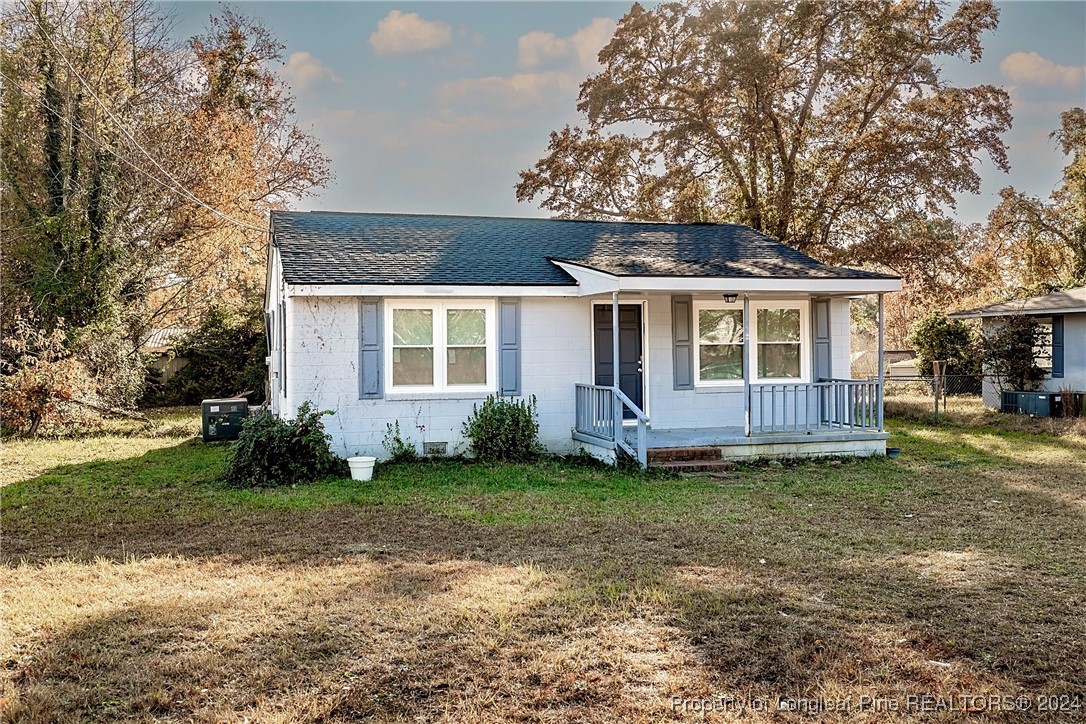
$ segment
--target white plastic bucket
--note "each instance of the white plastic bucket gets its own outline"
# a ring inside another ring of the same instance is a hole
[[[356,457],[349,457],[347,460],[350,470],[352,479],[362,481],[368,481],[372,479],[373,471],[376,460],[376,457],[368,456],[360,456]]]

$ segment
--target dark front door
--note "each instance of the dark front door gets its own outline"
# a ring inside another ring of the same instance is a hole
[[[642,330],[642,308],[640,304],[619,305],[619,387],[639,408],[644,409]],[[612,309],[611,305],[594,305],[595,375],[595,384],[609,386],[613,384],[614,367],[613,362]],[[635,417],[630,410],[624,409],[624,418]]]

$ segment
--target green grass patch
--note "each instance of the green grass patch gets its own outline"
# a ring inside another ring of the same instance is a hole
[[[669,696],[741,691],[769,700],[778,695],[844,697],[965,692],[1081,693],[1086,672],[1082,656],[1086,534],[1086,442],[1079,435],[890,419],[891,440],[901,457],[743,464],[721,476],[662,476],[549,460],[531,464],[487,465],[456,461],[381,465],[373,482],[337,479],[273,490],[230,489],[218,480],[230,444],[123,436],[20,442],[21,475],[2,490],[5,621],[12,631],[1,677],[0,718],[37,720],[172,720],[420,718],[503,718],[510,695],[564,704],[548,714],[557,719],[660,720],[672,717]],[[637,682],[658,682],[665,671],[668,683],[650,692]]]

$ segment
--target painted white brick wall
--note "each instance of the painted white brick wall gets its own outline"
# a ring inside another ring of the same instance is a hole
[[[831,348],[831,367],[833,377],[839,379],[847,379],[851,377],[851,318],[850,314],[851,306],[850,300],[846,298],[832,298],[830,302]]]
[[[467,451],[461,426],[485,395],[472,394],[453,399],[436,399],[432,396],[386,394],[386,399],[364,400],[358,398],[359,300],[352,298],[293,298],[293,314],[289,316],[288,343],[287,412],[292,416],[301,402],[309,400],[321,409],[332,409],[336,414],[325,419],[336,452],[342,455],[385,455],[382,443],[388,424],[399,422],[401,435],[421,448],[423,442],[446,442],[450,453]],[[541,442],[555,452],[570,452],[577,448],[570,435],[574,417],[574,383],[591,378],[589,306],[585,299],[523,299],[521,305],[522,343],[522,393],[537,396]]]
[[[297,297],[289,300],[288,320],[287,389],[284,412],[291,417],[303,401],[310,400],[320,409],[333,409],[336,414],[325,419],[336,452],[342,455],[385,455],[382,442],[389,423],[399,422],[401,434],[421,447],[423,442],[446,442],[450,453],[464,452],[467,446],[462,434],[462,424],[485,395],[468,395],[455,399],[418,395],[387,394],[385,399],[361,400],[358,396],[359,301],[354,298]],[[521,300],[522,348],[522,393],[537,396],[541,442],[554,452],[570,452],[580,447],[572,441],[575,383],[593,381],[591,301],[587,299],[525,298]],[[648,410],[653,428],[741,427],[745,421],[742,389],[674,390],[670,295],[649,295],[646,299],[647,380]],[[834,346],[834,372],[849,369],[848,300],[836,300],[831,306]]]

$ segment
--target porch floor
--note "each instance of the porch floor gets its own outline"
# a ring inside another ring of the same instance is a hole
[[[889,433],[868,429],[850,429],[826,428],[821,430],[756,433],[747,438],[742,427],[703,427],[701,428],[648,429],[646,439],[648,449],[688,447],[702,447],[740,445],[761,445],[836,442],[850,441],[854,442],[886,440]],[[636,438],[636,428],[626,428],[626,438]]]

